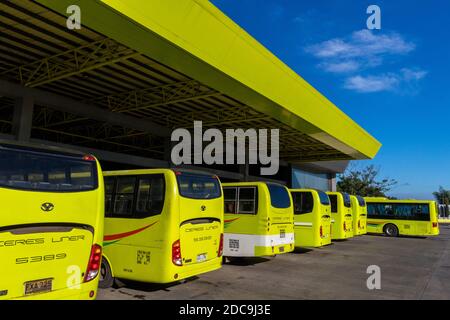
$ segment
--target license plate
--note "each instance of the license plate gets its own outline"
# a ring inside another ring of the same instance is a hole
[[[285,238],[285,230],[281,230],[280,233],[280,238]]]
[[[284,247],[279,247],[279,252],[284,252]]]
[[[201,262],[206,261],[207,257],[207,254],[205,253],[203,254],[201,254],[197,255],[197,262]]]
[[[31,294],[48,292],[52,291],[52,283],[53,279],[41,279],[43,280],[38,280],[27,282],[25,284],[25,295],[29,295]]]

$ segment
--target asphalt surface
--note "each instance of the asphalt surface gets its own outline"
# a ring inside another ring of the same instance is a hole
[[[450,225],[441,225],[441,233],[438,237],[422,238],[389,238],[382,236],[366,235],[335,243],[323,248],[281,255],[272,258],[248,259],[238,264],[225,264],[220,270],[198,276],[185,282],[165,286],[133,282],[126,282],[110,289],[101,289],[98,296],[100,300],[125,299],[157,300],[166,299],[231,299],[235,300],[258,299],[437,299],[450,299]],[[381,276],[381,289],[368,290],[366,282],[369,276],[366,269],[371,265],[380,266]]]

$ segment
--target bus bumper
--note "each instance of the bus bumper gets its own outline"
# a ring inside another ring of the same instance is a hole
[[[70,288],[62,289],[46,293],[38,294],[27,296],[19,297],[12,300],[92,300],[96,299],[97,294],[98,290],[98,278],[90,282],[82,284],[78,288],[74,287]]]

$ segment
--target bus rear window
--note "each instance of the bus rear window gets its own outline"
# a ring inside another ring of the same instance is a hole
[[[270,183],[267,183],[270,195],[272,207],[277,208],[288,208],[291,206],[291,202],[288,191],[284,186]]]
[[[331,212],[333,213],[337,213],[338,209],[338,200],[337,195],[333,194],[330,194],[329,197],[331,208]]]
[[[219,198],[221,195],[221,190],[218,178],[212,176],[192,174],[188,173],[177,173],[177,179],[179,191],[180,195],[187,198],[198,199],[210,199]]]
[[[0,187],[22,190],[50,192],[74,192],[94,190],[98,187],[98,181],[96,163],[95,161],[86,161],[69,156],[55,155],[44,153],[21,150],[6,149],[0,148]]]
[[[328,196],[325,192],[318,190],[317,190],[321,204],[324,205],[330,205],[330,200]]]
[[[349,208],[351,207],[351,203],[349,194],[345,193],[341,193],[343,197],[344,205],[344,206]]]
[[[359,205],[359,206],[363,207],[367,206],[366,205],[364,198],[360,196],[357,196],[358,201]]]

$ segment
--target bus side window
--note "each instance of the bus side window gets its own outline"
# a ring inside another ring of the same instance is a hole
[[[105,214],[106,216],[110,216],[112,212],[112,202],[114,189],[115,183],[115,178],[113,177],[106,177],[104,178],[105,190]]]
[[[134,193],[136,178],[134,177],[127,176],[125,177],[118,177],[117,184],[117,189],[115,194],[113,215],[124,216],[131,216],[132,214]]]
[[[233,187],[225,187],[224,189],[223,187],[224,197],[225,213],[230,214],[235,214],[238,212],[236,211],[237,205],[237,188]]]
[[[256,187],[239,187],[238,192],[238,213],[241,214],[255,214],[257,213],[256,206]]]
[[[311,213],[313,211],[314,203],[313,196],[311,192],[296,192],[293,194],[294,206],[294,214],[298,215]]]
[[[388,217],[390,217],[394,215],[394,210],[393,205],[387,204],[384,207],[384,215]]]
[[[165,185],[164,176],[161,174],[156,174],[154,175],[149,175],[139,179],[139,183],[137,196],[136,207],[136,218],[144,218],[152,216],[161,214],[164,205],[165,191]]]

